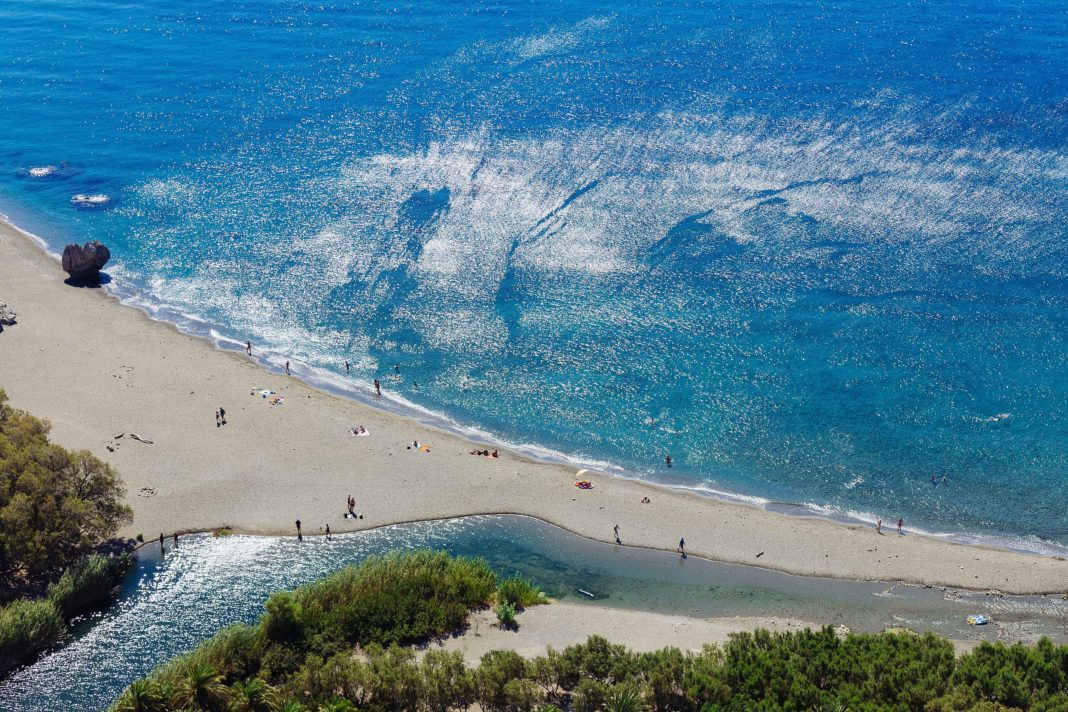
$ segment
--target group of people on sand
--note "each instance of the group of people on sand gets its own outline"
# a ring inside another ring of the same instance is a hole
[[[903,529],[903,525],[904,521],[900,516],[897,522],[897,533],[900,535],[904,535]],[[882,519],[877,517],[876,528],[877,533],[882,534]]]
[[[354,437],[361,437],[370,435],[369,431],[362,425],[359,425],[350,429],[350,434]]]
[[[355,512],[356,501],[353,495],[349,494],[346,499],[347,512],[343,515],[345,519],[363,519],[364,515]],[[302,522],[298,518],[295,523],[298,541],[303,541]],[[328,541],[332,538],[332,534],[329,523],[319,530],[324,532],[325,537]],[[175,538],[177,541],[177,534]]]
[[[484,456],[495,458],[499,458],[498,450],[494,449],[492,452],[487,449],[483,450],[481,449],[472,450],[469,454],[471,455]]]

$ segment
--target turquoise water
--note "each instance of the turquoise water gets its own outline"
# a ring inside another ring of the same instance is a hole
[[[102,239],[113,250],[112,283],[128,300],[227,345],[249,338],[274,366],[292,359],[299,373],[367,394],[371,378],[382,377],[387,395],[496,438],[638,476],[873,519],[904,516],[913,527],[1049,552],[1068,546],[1068,409],[1068,239],[1068,152],[1068,19],[1060,3],[910,2],[528,2],[218,2],[0,0],[0,209],[59,248],[66,240]],[[106,208],[76,209],[73,194],[110,195]]]
[[[523,573],[559,600],[701,616],[775,615],[875,631],[898,625],[965,639],[1035,640],[1041,633],[1068,643],[1068,602],[1043,597],[993,598],[974,594],[948,595],[937,589],[795,577],[754,568],[718,564],[693,558],[683,561],[673,554],[613,546],[584,540],[538,521],[515,517],[476,517],[468,519],[395,526],[369,532],[336,536],[332,541],[311,537],[299,543],[293,538],[189,536],[159,558],[157,545],[144,548],[135,573],[126,581],[116,606],[82,623],[73,641],[0,684],[0,708],[6,712],[26,712],[49,709],[102,710],[133,680],[232,623],[256,621],[270,592],[296,587],[371,554],[391,549],[431,546],[458,554],[484,556],[500,574]],[[984,629],[968,628],[965,617],[982,611],[997,621]],[[576,591],[579,587],[597,596],[592,602]]]

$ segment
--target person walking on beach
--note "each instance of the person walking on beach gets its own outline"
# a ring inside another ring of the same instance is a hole
[[[290,362],[288,359],[285,364],[285,371],[287,376],[290,375]]]
[[[881,518],[877,519],[876,529],[878,534],[882,534],[881,529]]]
[[[903,530],[902,532],[903,524],[903,518],[899,517],[897,524],[897,531],[899,535],[903,535]]]
[[[356,514],[354,511],[355,501],[354,497],[350,494],[347,498],[348,517],[356,518]]]
[[[373,382],[377,397],[381,397],[381,391],[380,380],[376,378]]]
[[[685,550],[685,538],[680,538],[680,539],[677,551],[681,554],[681,559],[686,559],[687,557]]]
[[[325,529],[325,536],[327,540],[331,540],[331,533],[329,524],[326,524]]]
[[[162,532],[161,532],[159,536],[159,541],[161,552],[162,554],[164,551],[164,536]]]
[[[173,542],[176,549],[177,547],[179,534],[176,531],[173,535]]]
[[[252,353],[251,342],[248,340],[246,340],[246,354],[251,357]]]
[[[215,411],[215,417],[217,429],[221,425],[221,421],[220,414],[218,410]]]
[[[621,541],[619,535],[619,525],[615,523],[613,530],[614,532],[615,542],[617,545],[621,545]]]
[[[295,523],[297,531],[298,539],[298,541],[302,541],[301,522],[298,518]]]
[[[221,424],[226,424],[225,412],[224,408],[220,407],[218,412],[221,422]]]

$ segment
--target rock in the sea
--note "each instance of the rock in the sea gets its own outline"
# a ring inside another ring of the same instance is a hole
[[[9,308],[5,302],[0,301],[0,329],[1,331],[3,326],[15,325],[17,315],[13,310]]]
[[[81,281],[96,278],[100,270],[110,258],[110,252],[107,247],[98,241],[91,241],[82,246],[75,244],[68,244],[64,249],[62,256],[62,267],[70,276],[72,280]]]

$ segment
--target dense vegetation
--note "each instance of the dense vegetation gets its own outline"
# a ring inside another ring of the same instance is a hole
[[[126,554],[119,556],[95,555],[79,561],[67,569],[56,583],[50,585],[46,597],[35,600],[17,599],[0,609],[0,674],[10,670],[60,641],[66,633],[66,621],[81,611],[97,604],[108,596],[133,562]]]
[[[8,406],[5,392],[0,389],[0,602],[17,599],[0,609],[0,675],[53,644],[66,632],[65,619],[107,596],[129,565],[129,558],[91,555],[96,546],[115,534],[119,526],[130,521],[131,510],[122,503],[123,485],[113,469],[86,451],[71,452],[48,441],[49,423]]]
[[[483,562],[422,551],[374,558],[294,592],[272,595],[258,625],[229,627],[191,653],[160,668],[130,686],[112,708],[117,712],[164,712],[170,710],[323,712],[417,710],[444,712],[478,705],[484,710],[700,710],[705,711],[792,710],[913,711],[1049,712],[1068,709],[1068,647],[1056,647],[1045,639],[1034,648],[985,644],[957,659],[950,643],[934,636],[896,633],[836,635],[833,630],[737,634],[726,645],[688,654],[673,648],[636,654],[594,635],[585,643],[529,660],[507,650],[486,654],[477,667],[467,668],[460,653],[429,650],[419,659],[409,644],[461,630],[471,608],[503,603],[519,608],[545,600],[530,584],[514,578],[499,584]]]

